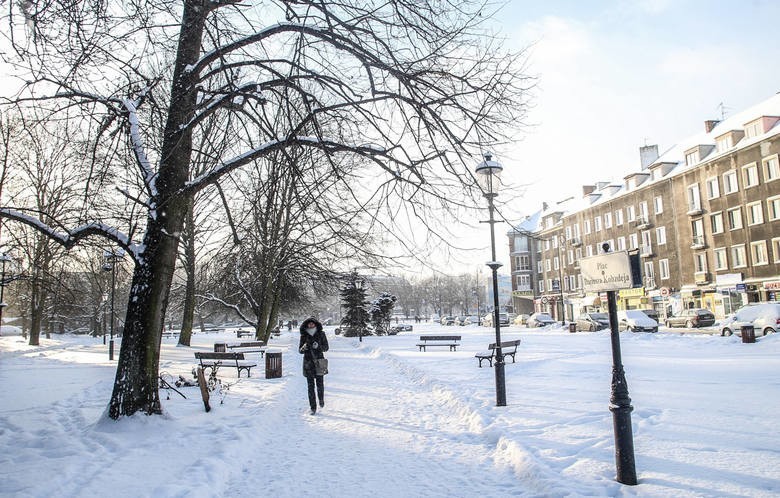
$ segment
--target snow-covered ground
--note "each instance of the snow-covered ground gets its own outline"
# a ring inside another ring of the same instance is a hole
[[[415,325],[415,331],[388,337],[366,337],[362,343],[330,334],[330,373],[326,378],[326,406],[314,416],[309,414],[295,335],[286,332],[272,344],[283,352],[283,378],[266,380],[261,363],[249,378],[236,379],[235,369],[222,368],[219,375],[227,386],[223,404],[213,397],[211,413],[205,413],[197,387],[181,388],[188,399],[163,391],[165,417],[136,416],[116,423],[103,417],[115,371],[101,340],[82,336],[58,336],[33,349],[20,337],[0,337],[0,448],[0,495],[17,497],[102,496],[154,497],[329,496],[488,496],[557,497],[561,496],[754,497],[780,495],[780,335],[759,338],[755,344],[743,344],[739,338],[673,332],[654,334],[621,334],[624,364],[634,411],[632,415],[638,486],[626,486],[616,483],[612,415],[608,409],[611,374],[610,340],[607,332],[569,334],[561,329],[502,328],[502,339],[523,339],[515,364],[506,364],[507,407],[495,407],[494,369],[478,367],[474,354],[493,342],[492,328]],[[194,348],[176,347],[176,339],[164,339],[160,370],[174,377],[191,377],[195,351],[211,351],[215,341],[236,340],[229,332],[194,336]],[[462,334],[460,350],[419,352],[415,346],[420,333]]]

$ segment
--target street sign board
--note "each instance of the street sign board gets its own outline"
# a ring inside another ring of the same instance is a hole
[[[580,265],[584,291],[589,292],[610,291],[633,288],[632,269],[628,253],[624,251],[620,252],[608,253],[580,259]]]
[[[670,295],[670,289],[667,287],[662,287],[660,290],[660,294],[662,297],[666,297]]]

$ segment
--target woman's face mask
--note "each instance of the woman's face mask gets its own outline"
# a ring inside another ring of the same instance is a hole
[[[314,335],[317,330],[316,327],[309,327],[305,329],[308,334],[312,336]]]

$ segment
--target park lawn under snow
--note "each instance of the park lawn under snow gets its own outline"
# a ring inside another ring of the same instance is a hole
[[[0,447],[0,495],[19,497],[86,496],[166,497],[317,496],[542,496],[697,496],[778,496],[780,492],[780,437],[776,428],[780,404],[780,335],[759,338],[756,344],[743,344],[738,337],[670,333],[621,335],[625,370],[634,409],[632,416],[638,486],[626,486],[616,483],[612,415],[608,410],[611,375],[611,352],[608,332],[570,334],[561,329],[502,328],[502,339],[523,339],[515,364],[506,364],[507,407],[495,407],[494,369],[478,366],[473,354],[494,340],[492,329],[477,326],[453,327],[425,324],[397,336],[364,338],[363,342],[330,334],[330,373],[326,378],[326,407],[310,416],[297,346],[297,333],[285,332],[271,344],[283,352],[283,378],[265,379],[261,361],[251,378],[236,379],[235,369],[223,367],[219,374],[226,386],[222,405],[215,394],[212,411],[206,414],[197,387],[180,388],[187,398],[162,390],[165,417],[139,415],[116,422],[104,418],[115,372],[102,340],[81,336],[56,336],[33,349],[20,337],[0,337]],[[223,334],[195,334],[192,348],[176,347],[176,339],[164,339],[160,370],[172,378],[192,376],[193,352],[212,350],[214,341],[236,340],[230,330]],[[460,350],[419,352],[415,346],[420,333],[462,334]]]

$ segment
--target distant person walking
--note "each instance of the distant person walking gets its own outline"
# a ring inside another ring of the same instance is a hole
[[[303,355],[302,369],[308,385],[308,397],[311,410],[311,414],[315,414],[317,409],[317,397],[319,400],[319,406],[324,407],[324,376],[327,372],[327,367],[324,361],[324,352],[329,350],[328,341],[321,323],[315,319],[311,318],[304,321],[300,328],[299,352]],[[315,382],[316,384],[316,397],[315,394]]]

